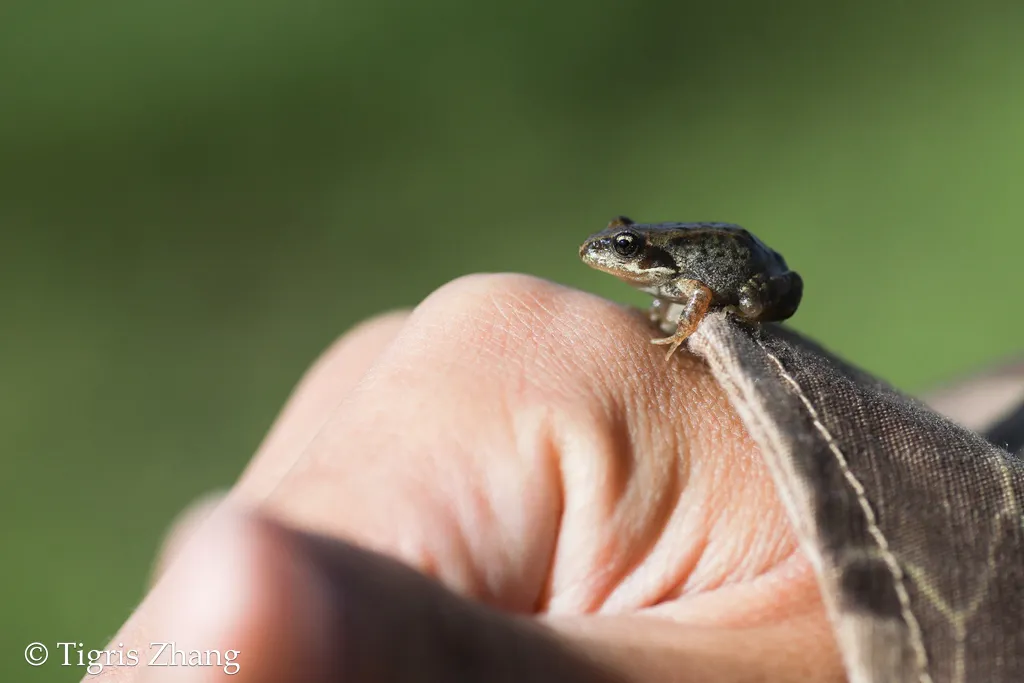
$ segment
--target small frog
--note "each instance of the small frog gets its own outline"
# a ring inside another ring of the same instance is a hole
[[[720,308],[731,311],[742,319],[753,322],[780,321],[793,316],[801,300],[803,283],[799,274],[789,269],[783,257],[741,226],[725,223],[667,223],[641,224],[621,215],[612,221],[606,229],[589,237],[580,248],[580,258],[589,266],[611,274],[655,297],[650,311],[652,321],[664,326],[670,303],[682,304],[675,334],[669,337],[653,339],[651,343],[669,345],[667,360],[695,330],[708,310]]]

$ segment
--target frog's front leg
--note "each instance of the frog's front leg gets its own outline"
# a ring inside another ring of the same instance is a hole
[[[683,310],[678,319],[676,333],[670,337],[665,338],[653,339],[651,343],[670,346],[665,360],[668,360],[685,340],[694,332],[706,313],[713,299],[712,290],[704,284],[696,280],[686,279],[681,279],[671,283],[673,296],[684,303]]]

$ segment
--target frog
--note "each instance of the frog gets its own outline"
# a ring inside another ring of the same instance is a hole
[[[754,324],[783,321],[795,313],[802,299],[803,281],[798,273],[790,269],[782,255],[769,247],[748,230],[736,224],[717,222],[687,222],[637,223],[624,215],[611,220],[605,229],[588,237],[579,250],[580,257],[587,266],[608,273],[654,297],[649,313],[652,322],[663,328],[674,323],[676,331],[670,336],[650,340],[654,344],[667,346],[667,361],[696,330],[704,316],[711,310],[725,310],[743,321]],[[675,321],[668,317],[674,304],[682,309]]]

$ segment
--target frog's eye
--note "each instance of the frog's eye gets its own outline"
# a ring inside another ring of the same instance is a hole
[[[640,235],[630,231],[623,231],[615,235],[612,240],[612,246],[615,252],[620,256],[624,258],[630,258],[635,256],[639,253],[642,243],[642,239]]]

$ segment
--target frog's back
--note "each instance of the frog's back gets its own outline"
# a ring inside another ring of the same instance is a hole
[[[744,317],[756,321],[774,321],[786,319],[794,313],[802,295],[802,280],[796,272],[790,270],[783,256],[768,246],[748,230],[736,224],[715,222],[653,224],[649,233],[654,241],[676,256],[680,276],[701,282],[713,290],[713,307],[730,307],[746,313]]]
[[[789,271],[784,258],[746,229],[736,224],[717,222],[692,222],[688,223],[665,223],[652,225],[651,235],[657,240],[666,242],[671,252],[678,255],[680,269],[695,279],[706,282],[713,290],[725,292],[738,286],[759,272],[767,277],[779,276]]]

